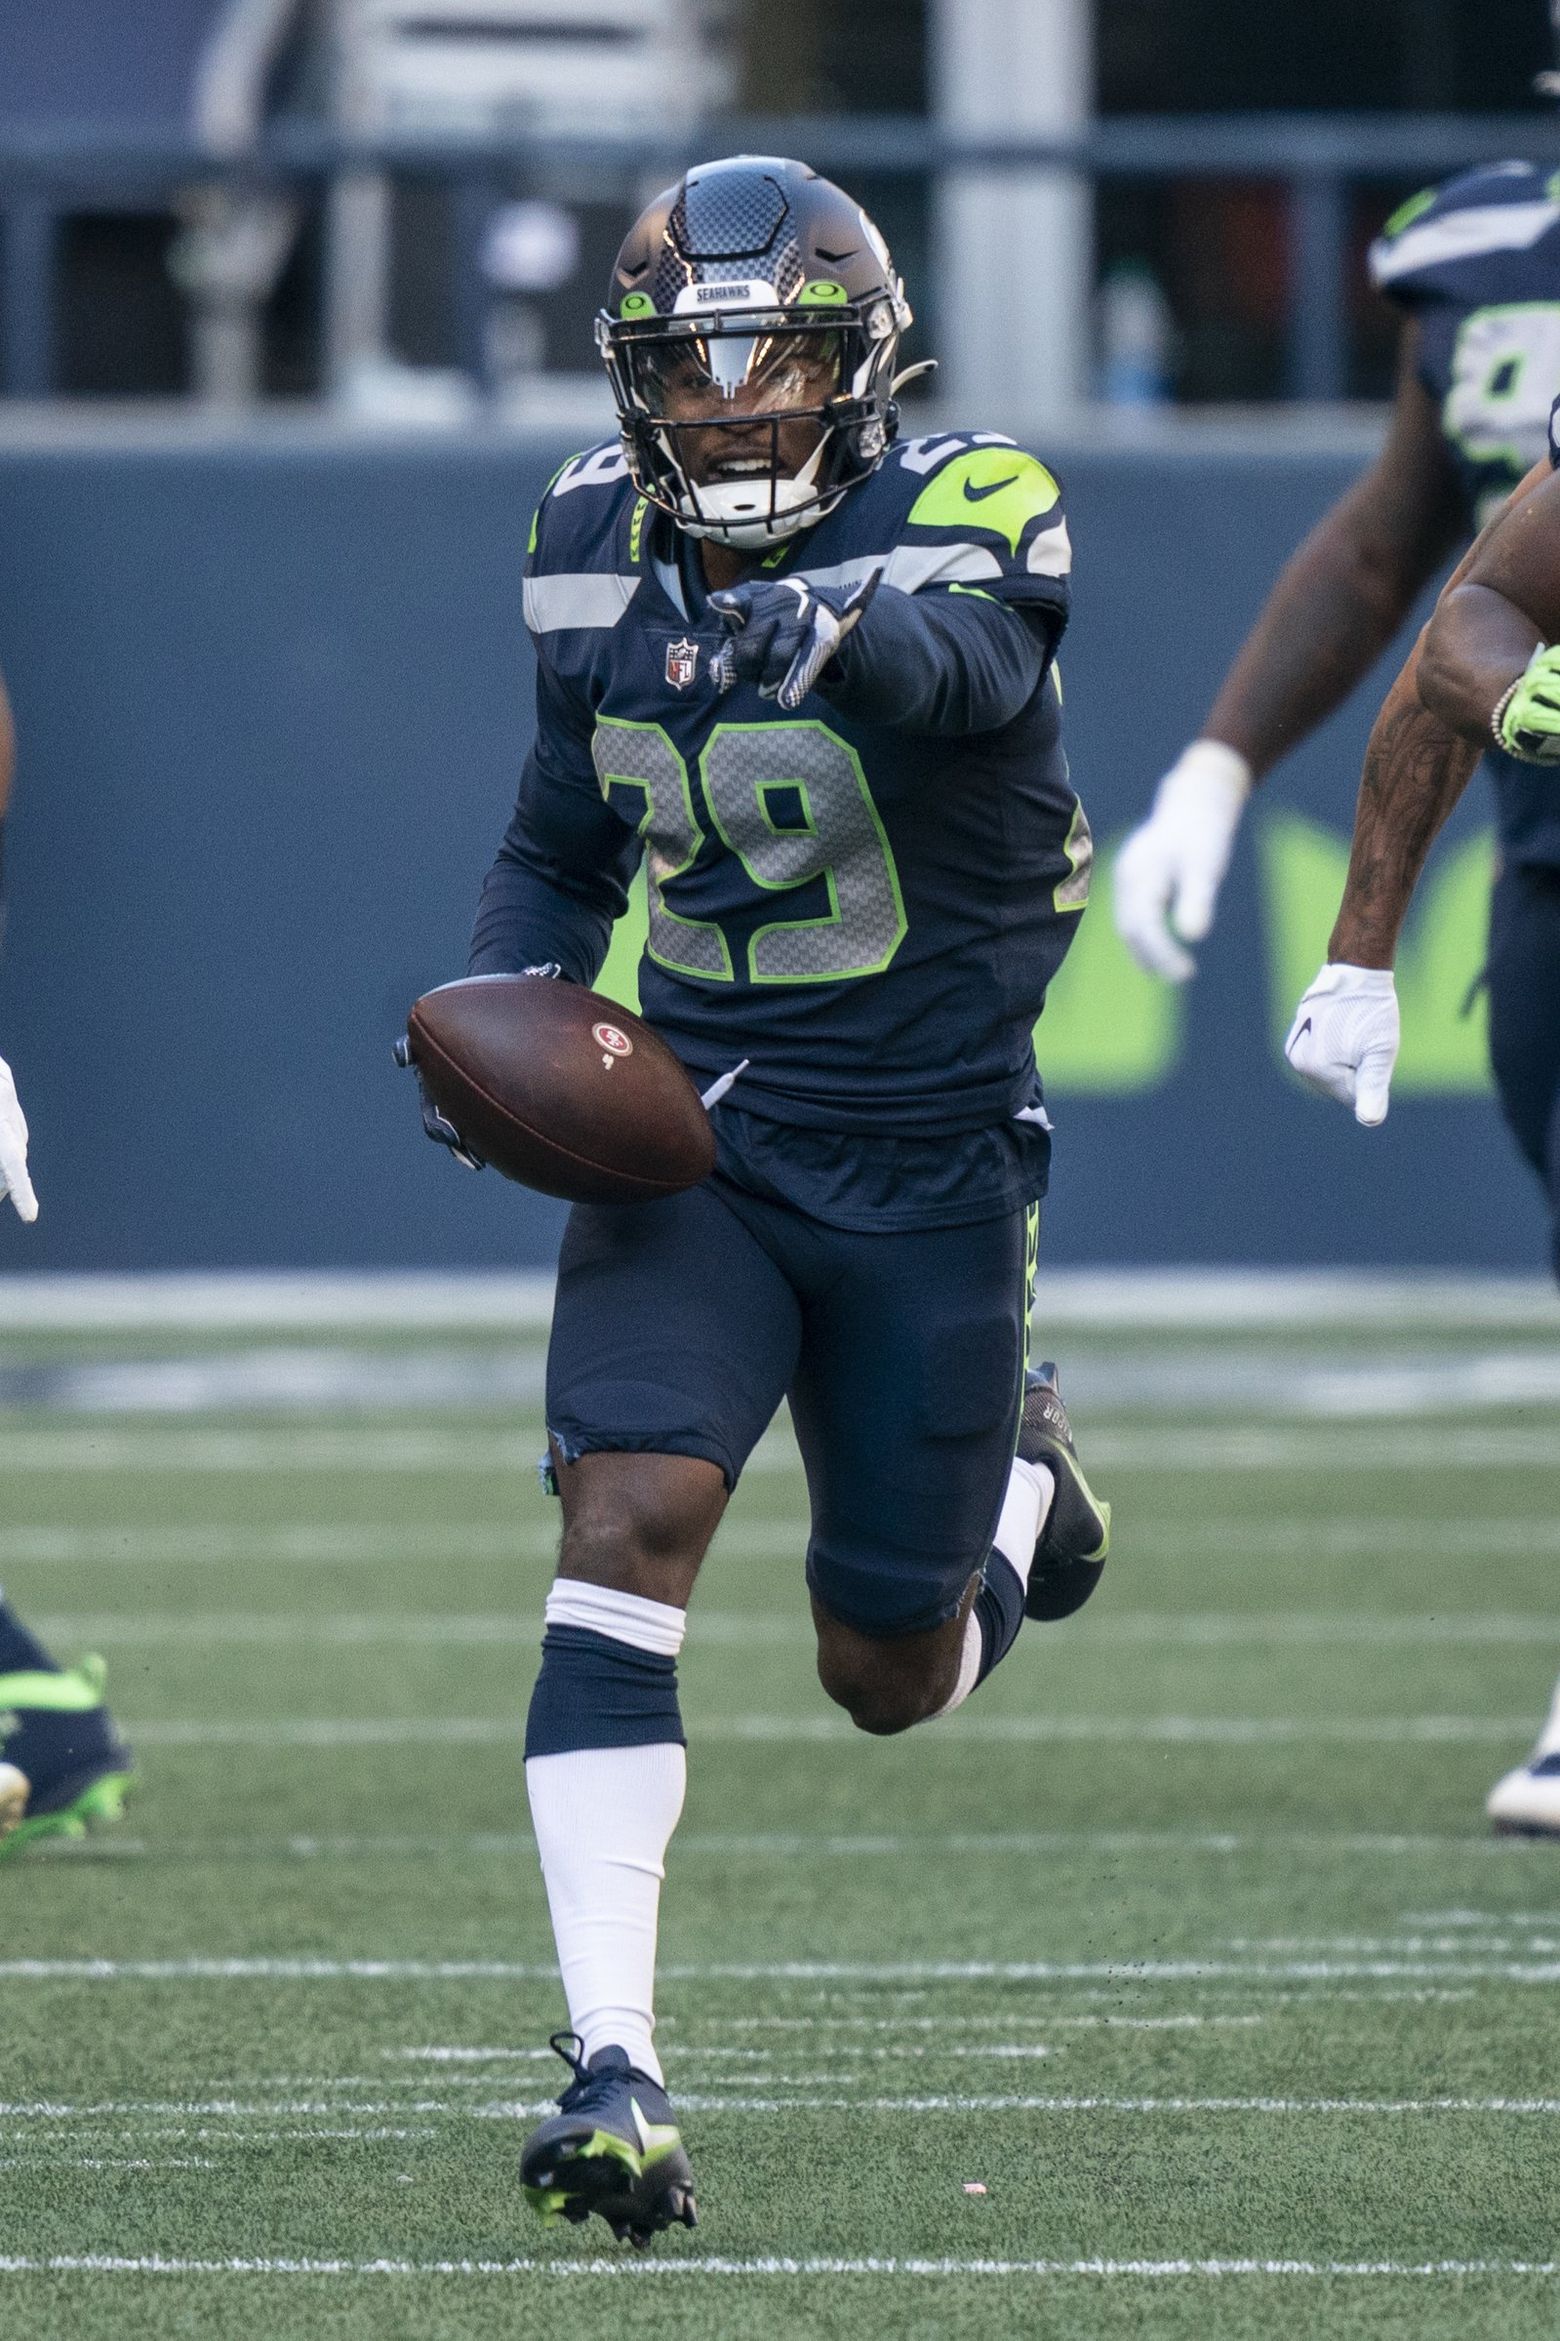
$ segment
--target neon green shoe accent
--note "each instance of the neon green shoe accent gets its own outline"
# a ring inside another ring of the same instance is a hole
[[[635,2179],[643,2174],[644,2159],[640,2151],[615,2133],[598,2130],[582,2143],[571,2147],[569,2155],[570,2160],[612,2159],[620,2162]]]
[[[908,516],[911,525],[948,529],[973,529],[1003,535],[1016,557],[1024,531],[1031,522],[1049,513],[1059,503],[1059,485],[1044,465],[1018,447],[992,446],[972,450],[944,464],[920,493]]]
[[[126,1799],[136,1784],[136,1775],[128,1773],[106,1774],[91,1783],[70,1804],[54,1812],[23,1818],[9,1834],[0,1838],[0,1861],[7,1859],[27,1845],[50,1837],[80,1842],[90,1833],[121,1820]]]
[[[59,1712],[87,1712],[102,1704],[106,1670],[103,1659],[96,1657],[83,1660],[74,1670],[22,1672],[0,1676],[0,1709],[17,1708]]]
[[[564,2220],[568,2196],[564,2190],[525,2185],[522,2189],[525,2200],[536,2211],[544,2226],[556,2224]]]

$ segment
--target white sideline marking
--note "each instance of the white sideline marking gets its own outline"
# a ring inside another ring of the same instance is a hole
[[[552,1275],[502,1275],[483,1272],[285,1272],[74,1276],[56,1274],[0,1277],[0,1327],[13,1330],[401,1328],[544,1327],[551,1320]],[[1554,1289],[1545,1277],[1178,1268],[1049,1270],[1042,1267],[1035,1316],[1047,1330],[1067,1322],[1086,1330],[1388,1325],[1560,1329]]]
[[[609,2277],[637,2282],[703,2278],[892,2277],[918,2279],[1178,2279],[1259,2277],[1337,2281],[1385,2278],[1442,2279],[1552,2277],[1560,2273],[1560,2262],[1509,2259],[1325,2261],[1294,2259],[1041,2259],[853,2257],[619,2257],[572,2260],[529,2257],[501,2260],[364,2260],[282,2257],[200,2259],[158,2255],[79,2254],[40,2257],[0,2256],[0,2274],[105,2274],[163,2276],[259,2276],[432,2278]]]
[[[670,1963],[659,1968],[666,1982],[884,1983],[1101,1981],[1122,1985],[1166,1981],[1309,1981],[1404,1980],[1424,1982],[1488,1980],[1549,1984],[1560,1980],[1560,1962],[1552,1959],[1270,1959],[1191,1958],[1130,1961],[805,1961]],[[299,1955],[154,1959],[0,1957],[0,1981],[162,1982],[205,1981],[476,1981],[557,1983],[555,1964],[509,1960],[351,1959]]]
[[[1526,1745],[1531,1737],[1532,1717],[1415,1716],[1374,1718],[1124,1717],[1016,1715],[966,1717],[917,1736],[916,1747],[1061,1743],[1243,1746],[1324,1745]],[[519,1744],[523,1725],[518,1707],[512,1718],[298,1718],[238,1721],[165,1719],[126,1723],[132,1740],[147,1747],[237,1746],[295,1748]],[[849,1741],[856,1735],[849,1721],[826,1714],[809,1717],[763,1716],[689,1719],[697,1743],[806,1745]]]

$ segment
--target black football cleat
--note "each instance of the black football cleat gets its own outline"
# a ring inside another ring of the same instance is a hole
[[[692,2229],[697,2223],[693,2176],[665,2088],[631,2064],[624,2049],[608,2046],[583,2063],[578,2036],[567,2032],[553,2035],[550,2044],[576,2075],[560,2096],[558,2114],[543,2121],[527,2139],[520,2157],[524,2194],[546,2225],[560,2219],[581,2225],[594,2211],[606,2221],[616,2238],[640,2248],[675,2222]]]
[[[71,1669],[51,1667],[0,1674],[0,1860],[35,1840],[51,1836],[76,1840],[119,1819],[133,1779],[132,1757],[103,1702],[105,1668],[100,1657],[87,1657]],[[25,1784],[25,1794],[16,1795],[17,1779]]]
[[[1024,1404],[1016,1453],[1022,1460],[1046,1467],[1054,1477],[1055,1493],[1036,1548],[1026,1595],[1026,1615],[1053,1623],[1072,1614],[1088,1600],[1099,1583],[1110,1546],[1111,1506],[1094,1495],[1083,1474],[1059,1387],[1056,1364],[1046,1361],[1026,1374]]]

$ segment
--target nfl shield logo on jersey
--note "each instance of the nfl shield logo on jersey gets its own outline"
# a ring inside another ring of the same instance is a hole
[[[685,638],[668,644],[665,669],[667,682],[680,691],[689,686],[695,678],[699,654],[698,645],[689,639]]]

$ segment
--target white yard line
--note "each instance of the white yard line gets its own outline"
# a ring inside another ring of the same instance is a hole
[[[99,2171],[120,2170],[128,2171],[209,2170],[221,2167],[213,2157],[200,2157],[64,2156],[44,2152],[28,2155],[0,2156],[0,2170],[55,2170],[66,2169]]]
[[[1560,1960],[1269,1958],[1188,1957],[1110,1961],[909,1960],[884,1962],[845,1960],[666,1963],[659,1970],[665,1983],[734,1982],[909,1984],[976,1982],[1103,1982],[1123,1986],[1171,1981],[1404,1981],[1453,1983],[1483,1980],[1545,1985],[1560,1981]],[[503,1959],[350,1958],[268,1955],[258,1956],[151,1958],[0,1957],[0,1980],[12,1982],[334,1982],[471,1981],[556,1983],[554,1964]]]
[[[795,1833],[682,1832],[675,1838],[677,1858],[806,1860],[883,1858],[1144,1855],[1233,1857],[1247,1854],[1422,1858],[1445,1853],[1519,1859],[1521,1847],[1489,1834],[1444,1835],[1278,1830],[1246,1834],[1189,1830],[1084,1830],[836,1836]],[[140,1839],[111,1833],[84,1843],[53,1843],[37,1848],[34,1861],[318,1860],[534,1857],[534,1839],[528,1830],[437,1835],[314,1836]]]
[[[326,1645],[337,1646],[527,1646],[541,1642],[542,1614],[523,1610],[463,1614],[443,1612],[157,1611],[52,1612],[37,1619],[37,1630],[51,1642],[148,1646]],[[1081,1631],[1085,1646],[1120,1645],[1158,1648],[1377,1647],[1403,1648],[1560,1645],[1560,1613],[1409,1617],[1341,1612],[1115,1613],[1087,1622]],[[812,1648],[813,1630],[800,1610],[791,1616],[699,1607],[689,1613],[690,1644],[733,1649]],[[550,1557],[557,1543],[552,1525],[524,1547],[518,1537],[497,1548],[509,1557]],[[475,1557],[462,1543],[445,1542],[440,1557],[453,1561]],[[798,1527],[787,1542],[790,1554],[800,1563],[806,1532]]]
[[[961,1716],[953,1724],[917,1735],[917,1748],[1023,1744],[1141,1744],[1233,1746],[1334,1745],[1525,1745],[1531,1736],[1532,1717],[1420,1716],[1389,1717],[1001,1716]],[[519,1744],[523,1729],[518,1705],[514,1717],[286,1718],[260,1720],[124,1719],[131,1740],[144,1747],[246,1747],[301,1748]],[[690,1717],[691,1736],[701,1744],[803,1745],[849,1741],[855,1734],[848,1720],[827,1715],[702,1718]]]
[[[62,2254],[37,2257],[0,2256],[0,2275],[239,2276],[333,2278],[616,2278],[636,2283],[709,2279],[889,2278],[939,2280],[1014,2278],[1164,2281],[1253,2277],[1337,2282],[1402,2278],[1459,2282],[1467,2279],[1552,2278],[1560,2274],[1560,2261],[1532,2261],[1513,2258],[1328,2260],[1292,2258],[1042,2259],[867,2257],[719,2257],[690,2254],[656,2258],[634,2255],[581,2259],[526,2257],[498,2260],[327,2259],[284,2256],[189,2258],[170,2255]]]
[[[230,1522],[170,1523],[150,1529],[40,1523],[0,1526],[0,1565],[147,1564],[338,1565],[550,1557],[558,1542],[558,1516],[550,1510],[542,1520],[468,1519],[446,1513],[423,1527],[400,1521],[240,1526]],[[1357,1552],[1468,1556],[1498,1553],[1526,1557],[1560,1552],[1560,1519],[1523,1516],[1434,1521],[1393,1514],[1253,1521],[1217,1517],[1185,1523],[1145,1520],[1136,1531],[1144,1552],[1231,1552],[1267,1556],[1347,1556]],[[806,1534],[801,1514],[783,1521],[728,1520],[717,1534],[714,1557],[781,1561],[797,1557]],[[1477,1631],[1483,1612],[1442,1618],[1385,1621],[1409,1630]],[[1550,1631],[1560,1620],[1491,1613],[1490,1632],[1499,1640],[1507,1627]],[[1227,1612],[1233,1629],[1244,1618],[1254,1634],[1267,1622],[1263,1612]],[[1109,1624],[1133,1630],[1148,1613],[1126,1613]],[[694,1606],[695,1625],[707,1615]]]
[[[1030,2112],[1063,2115],[1183,2116],[1187,2114],[1384,2117],[1454,2115],[1555,2118],[1560,2115],[1560,2098],[1508,2096],[1399,2098],[1067,2094],[999,2092],[856,2095],[815,2092],[812,2077],[774,2078],[784,2096],[752,2094],[750,2081],[763,2075],[735,2080],[721,2094],[678,2090],[676,2103],[683,2112],[759,2114],[791,2110],[873,2114]],[[110,2101],[77,2105],[45,2101],[0,2103],[0,2120],[56,2123],[79,2122],[141,2129],[160,2120],[295,2120],[302,2116],[440,2116],[502,2121],[533,2118],[553,2110],[555,2099],[543,2097],[474,2104],[459,2098],[424,2099],[408,2103]]]
[[[312,1428],[290,1423],[195,1429],[66,1427],[0,1431],[0,1473],[65,1475],[93,1471],[146,1475],[345,1473],[512,1474],[532,1471],[539,1442],[537,1433],[430,1428],[426,1421],[403,1428]],[[1345,1423],[1291,1428],[1199,1425],[1189,1429],[1143,1429],[1100,1421],[1090,1426],[1087,1447],[1091,1470],[1143,1470],[1160,1475],[1213,1474],[1443,1472],[1477,1469],[1553,1469],[1558,1438],[1554,1426],[1354,1427]],[[769,1433],[746,1465],[748,1475],[799,1472],[799,1458],[790,1437]]]

